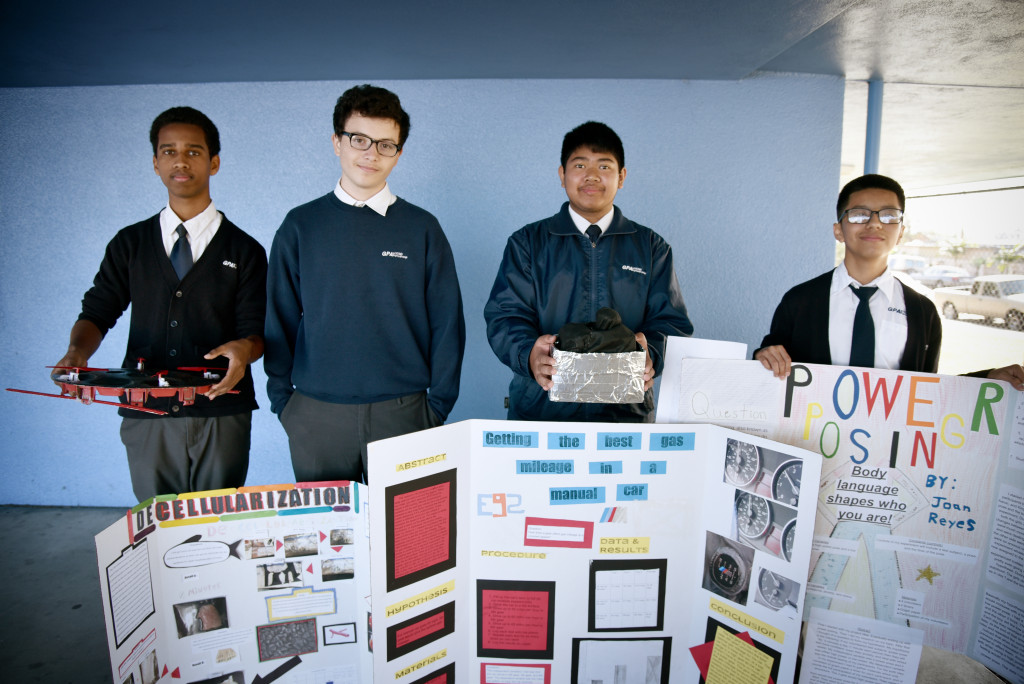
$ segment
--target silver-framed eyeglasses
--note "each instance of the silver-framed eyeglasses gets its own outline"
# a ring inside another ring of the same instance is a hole
[[[904,215],[903,211],[898,209],[884,209],[875,211],[864,208],[852,208],[846,210],[840,217],[840,223],[844,215],[851,224],[865,224],[870,221],[872,214],[877,214],[880,222],[889,225],[901,223]]]
[[[362,134],[347,132],[342,132],[342,135],[348,137],[351,147],[357,150],[363,151],[368,149],[375,144],[379,153],[384,156],[389,157],[393,157],[397,155],[401,149],[401,145],[391,141],[385,140],[376,140]]]

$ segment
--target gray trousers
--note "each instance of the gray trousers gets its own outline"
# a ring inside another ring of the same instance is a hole
[[[139,502],[160,494],[174,494],[244,486],[249,460],[252,411],[218,417],[193,417],[150,419],[123,418],[120,431],[121,439],[126,448],[133,490]]]
[[[288,436],[291,456],[296,482],[311,482],[336,480],[367,481],[367,443],[441,425],[427,401],[426,391],[380,402],[364,404],[341,404],[319,401],[295,391],[282,411],[280,420]]]

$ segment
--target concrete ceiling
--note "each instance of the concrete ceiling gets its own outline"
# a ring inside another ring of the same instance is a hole
[[[0,87],[24,87],[251,81],[498,78],[741,79],[760,71],[837,75],[848,78],[842,176],[861,172],[866,114],[866,78],[885,80],[881,170],[902,180],[909,189],[1024,175],[1024,0],[635,0],[520,0],[516,4],[483,0],[393,0],[374,4],[319,0],[182,0],[172,5],[119,0],[96,3],[57,1],[48,3],[6,2],[1,10]]]

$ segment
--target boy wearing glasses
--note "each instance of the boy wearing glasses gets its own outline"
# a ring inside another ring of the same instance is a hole
[[[510,237],[484,313],[490,345],[500,360],[514,371],[509,390],[508,419],[560,421],[654,422],[653,378],[662,369],[665,339],[669,335],[687,336],[693,332],[674,271],[671,246],[654,231],[627,219],[612,203],[626,176],[623,145],[617,134],[605,124],[591,121],[577,127],[564,136],[558,173],[568,199],[558,214],[520,229]],[[599,308],[613,307],[647,353],[644,402],[633,404],[550,402],[547,391],[553,386],[555,333],[566,323],[594,321]]]
[[[331,192],[289,212],[275,236],[270,255],[265,367],[272,412],[277,413],[288,435],[295,481],[366,480],[367,442],[441,425],[457,399],[465,335],[461,296],[451,248],[435,216],[393,195],[386,181],[399,159],[410,130],[409,118],[394,92],[365,84],[347,90],[337,101],[333,119],[333,150],[340,160],[342,176]]]
[[[893,179],[872,173],[852,180],[841,190],[837,203],[837,222],[832,226],[835,239],[845,245],[844,261],[837,268],[790,289],[776,309],[769,332],[752,356],[777,377],[788,377],[793,362],[893,369],[937,373],[942,331],[939,315],[932,301],[895,278],[888,268],[888,257],[903,235],[904,189]],[[1024,388],[1024,369],[1015,365],[997,369],[980,371],[971,375],[1008,381],[1018,389]]]

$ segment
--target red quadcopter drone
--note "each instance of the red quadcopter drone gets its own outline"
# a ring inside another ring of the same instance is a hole
[[[204,393],[223,378],[226,368],[181,367],[176,370],[149,371],[144,368],[144,359],[139,359],[136,368],[100,368],[57,366],[47,366],[54,369],[51,378],[61,387],[61,394],[56,394],[11,388],[7,391],[58,398],[77,400],[85,404],[97,403],[111,405],[157,415],[167,415],[166,411],[150,408],[143,406],[149,398],[177,397],[181,404],[187,406],[193,404],[197,395]],[[122,397],[123,401],[98,400],[97,396]]]

